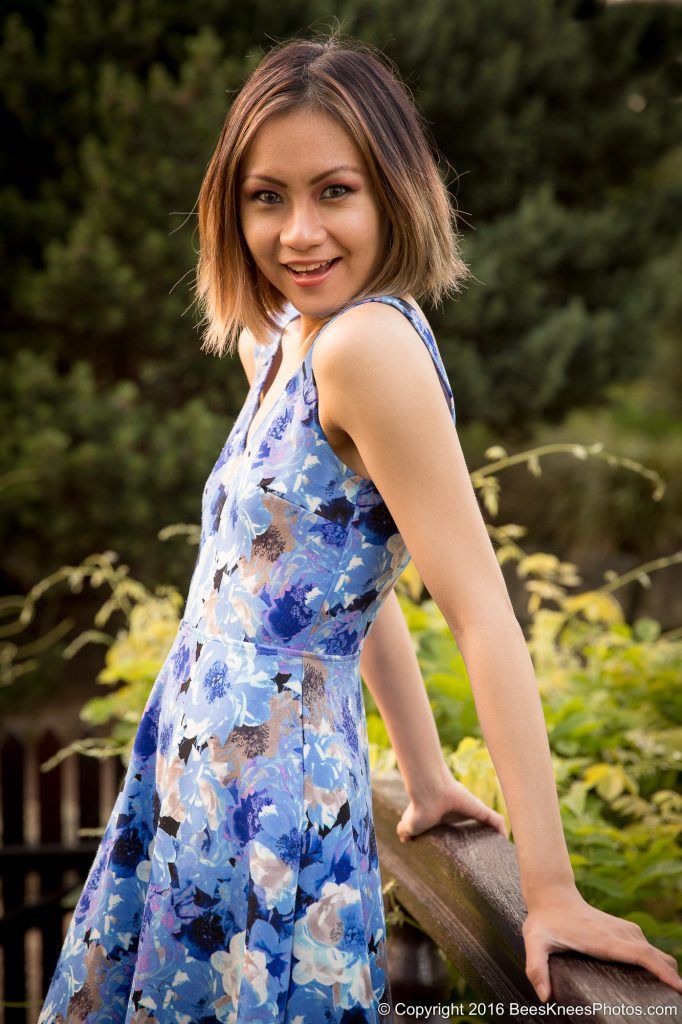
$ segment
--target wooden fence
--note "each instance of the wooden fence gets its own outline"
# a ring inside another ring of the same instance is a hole
[[[0,876],[2,901],[0,927],[0,1020],[4,1024],[35,1024],[49,980],[54,969],[69,920],[68,897],[84,882],[98,845],[98,837],[83,838],[79,830],[105,827],[125,769],[120,759],[108,758],[101,761],[78,754],[68,758],[51,770],[43,773],[39,768],[75,737],[70,731],[60,734],[53,730],[32,731],[24,724],[20,730],[0,732]]]

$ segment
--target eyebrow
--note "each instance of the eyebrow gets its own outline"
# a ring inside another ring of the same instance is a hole
[[[309,184],[313,185],[332,174],[342,171],[350,171],[362,175],[362,171],[352,165],[346,164],[342,164],[325,171],[315,176],[310,180]],[[255,172],[245,175],[244,182],[250,178],[255,178],[275,184],[281,187],[287,187],[285,182],[268,175]]]

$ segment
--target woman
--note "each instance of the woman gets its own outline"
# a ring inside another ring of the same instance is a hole
[[[384,717],[411,800],[397,828],[405,842],[457,811],[506,834],[504,820],[453,779],[445,764],[416,661],[392,586],[411,557],[450,626],[466,661],[485,738],[497,768],[512,821],[528,915],[524,925],[528,974],[541,999],[549,997],[548,953],[568,948],[639,964],[682,991],[673,958],[649,945],[637,927],[588,906],[575,887],[561,824],[542,710],[528,652],[472,489],[456,433],[453,397],[437,347],[415,294],[437,300],[467,277],[452,226],[452,212],[420,119],[406,91],[383,61],[367,47],[330,40],[284,43],[269,52],[243,88],[229,112],[200,193],[198,294],[206,313],[205,347],[220,352],[236,344],[252,387],[203,493],[201,544],[180,629],[148,699],[126,778],[71,924],[40,1020],[103,1022],[378,1022],[380,1002],[390,1001],[381,884],[374,831],[360,667]]]

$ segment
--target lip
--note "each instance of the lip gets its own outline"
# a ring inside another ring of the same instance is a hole
[[[331,265],[327,268],[318,272],[310,272],[304,275],[292,271],[288,265],[283,264],[291,280],[301,287],[310,287],[324,282],[331,274],[339,262],[342,257],[333,257]],[[323,261],[317,260],[306,261],[291,261],[304,266],[309,266]]]
[[[288,261],[284,261],[283,265],[288,266],[295,264],[306,266],[310,266],[316,264],[329,262],[329,261],[338,257],[328,257],[323,259],[318,257],[319,258],[307,260],[298,260],[296,259]]]

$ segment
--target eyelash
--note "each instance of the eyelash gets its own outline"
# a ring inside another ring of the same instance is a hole
[[[270,190],[261,190],[251,194],[250,199],[253,201],[259,201],[259,196],[266,195],[276,195],[278,194]],[[355,191],[347,186],[340,184],[331,184],[325,187],[324,191],[331,188],[339,188],[344,189],[344,193],[341,195]],[[273,203],[264,202],[263,205],[277,205]],[[332,199],[342,198],[342,196],[333,196]]]

